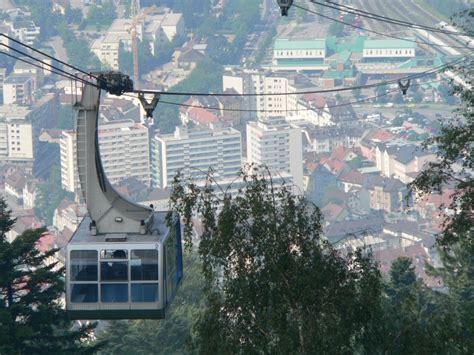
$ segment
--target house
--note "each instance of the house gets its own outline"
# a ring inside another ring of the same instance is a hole
[[[351,170],[342,173],[337,177],[338,184],[341,190],[345,192],[349,192],[353,187],[362,188],[369,178],[365,175],[355,170]]]
[[[24,209],[32,209],[34,208],[38,190],[38,184],[36,180],[27,180],[26,183],[23,188],[23,192],[22,196],[23,204]]]
[[[345,220],[349,213],[346,207],[347,206],[337,204],[333,202],[330,202],[320,209],[324,217],[324,221],[329,223],[333,222],[337,222]]]
[[[380,169],[382,175],[388,177],[394,177],[406,184],[414,180],[414,179],[427,163],[432,162],[436,160],[436,154],[424,151],[418,146],[410,144],[401,145],[397,143],[393,144],[385,143],[381,143],[376,145],[375,155],[377,168]]]
[[[340,146],[344,148],[352,148],[358,146],[364,131],[359,128],[352,128],[352,129],[336,127],[319,127],[308,125],[303,130],[303,134],[307,136],[308,143],[308,151],[312,151],[316,153],[332,152],[335,149]]]
[[[361,236],[369,234],[374,234],[381,233],[385,224],[385,222],[383,214],[379,212],[375,212],[361,218],[336,222],[332,223],[325,228],[324,233],[327,238],[332,242],[336,241],[339,239],[350,236]]]
[[[392,212],[402,211],[406,207],[408,203],[406,200],[408,192],[407,186],[399,180],[392,178],[377,176],[372,176],[366,186],[366,187],[370,194],[370,208],[376,210],[382,210],[389,213]]]
[[[214,113],[208,110],[203,107],[188,107],[184,106],[180,108],[180,115],[181,121],[183,125],[187,125],[191,122],[196,125],[199,126],[209,127],[210,125],[215,124],[219,122],[219,117]]]
[[[320,201],[324,195],[328,190],[335,189],[337,188],[337,184],[336,175],[332,172],[325,166],[319,163],[314,170],[310,174],[306,192],[308,199],[314,202]]]
[[[26,187],[27,177],[24,171],[20,169],[16,169],[5,178],[5,191],[8,197],[16,204],[23,205],[23,189]]]
[[[12,227],[6,234],[6,239],[8,242],[12,242],[20,235],[26,231],[31,229],[35,229],[43,227],[43,222],[37,218],[34,214],[32,210],[24,210],[19,214],[15,215],[16,219],[15,223]]]

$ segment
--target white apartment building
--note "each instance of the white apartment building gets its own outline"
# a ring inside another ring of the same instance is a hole
[[[34,81],[31,75],[17,74],[10,74],[6,79],[3,84],[3,104],[30,104],[32,101],[32,95],[34,88]]]
[[[242,108],[246,110],[255,111],[247,113],[245,118],[249,119],[271,117],[292,116],[297,114],[298,106],[298,102],[297,95],[287,95],[298,92],[298,88],[296,87],[292,78],[267,72],[257,71],[245,71],[237,73],[227,73],[223,75],[223,91],[230,90],[234,90],[240,94],[251,94],[251,96],[242,97],[243,103]]]
[[[134,177],[146,185],[150,185],[150,172],[148,130],[143,124],[136,123],[131,120],[125,120],[105,123],[99,126],[99,144],[102,163],[106,176],[113,185],[126,178]],[[79,188],[79,183],[77,171],[76,133],[73,131],[63,131],[60,143],[61,165],[61,176],[62,186],[66,191],[76,192]]]
[[[152,183],[154,187],[165,188],[171,184],[176,174],[180,171],[188,178],[203,179],[209,168],[213,168],[217,179],[235,178],[241,167],[241,133],[233,128],[212,128],[207,129],[188,129],[184,127],[177,127],[174,134],[163,135],[157,134],[152,140]]]
[[[98,39],[94,41],[91,47],[91,51],[96,55],[101,62],[109,67],[114,70],[119,70],[119,51],[121,43],[121,36],[114,34],[109,34],[104,37]],[[129,33],[127,37],[130,37]]]
[[[290,174],[293,179],[293,183],[299,191],[303,191],[303,159],[302,132],[300,128],[293,127],[281,117],[260,119],[256,122],[249,122],[247,125],[247,163],[265,164],[275,175],[284,172]]]
[[[25,165],[32,170],[35,159],[40,163],[42,157],[38,156],[41,146],[41,142],[39,142],[39,133],[42,128],[51,128],[55,123],[55,114],[54,107],[56,103],[53,95],[47,95],[41,100],[29,107],[12,104],[0,106],[0,162],[7,162],[19,165]]]

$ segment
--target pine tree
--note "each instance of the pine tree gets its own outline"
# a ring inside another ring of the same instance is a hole
[[[49,262],[59,250],[55,249],[45,252],[40,252],[37,248],[38,242],[46,229],[27,230],[10,243],[6,238],[7,233],[15,223],[5,201],[0,198],[0,354],[24,354],[91,353],[95,352],[95,347],[85,345],[89,339],[94,326],[75,327],[68,321],[61,299],[64,292],[63,271],[56,262]]]

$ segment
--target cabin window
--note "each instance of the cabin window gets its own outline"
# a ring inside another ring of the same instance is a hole
[[[98,264],[97,251],[91,250],[74,250],[70,252],[71,266],[71,281],[98,281]]]
[[[101,302],[115,303],[120,302],[128,302],[128,283],[111,283],[109,284],[101,284]]]
[[[132,283],[131,286],[131,294],[132,302],[155,302],[159,300],[158,293],[158,283]]]
[[[158,280],[158,250],[131,250],[131,281],[144,280]]]
[[[98,288],[97,284],[71,284],[71,302],[76,303],[94,303],[98,301]]]

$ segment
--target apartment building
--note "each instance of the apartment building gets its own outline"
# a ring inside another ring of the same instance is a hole
[[[31,104],[33,99],[32,95],[34,90],[34,80],[32,76],[28,74],[16,74],[14,73],[9,75],[6,79],[3,84],[3,104]]]
[[[281,117],[271,117],[273,118],[260,119],[256,122],[249,122],[246,129],[247,135],[247,163],[265,164],[276,175],[283,172],[290,174],[294,184],[301,193],[304,189],[303,182],[303,162],[302,133],[300,128],[293,127]]]
[[[148,130],[143,124],[133,122],[132,120],[124,120],[105,123],[99,126],[99,144],[102,163],[106,176],[113,185],[126,178],[134,177],[146,185],[150,185],[150,172]],[[63,131],[60,141],[61,171],[61,181],[63,189],[76,193],[79,189],[79,183],[77,169],[76,133],[73,131]]]
[[[46,94],[29,107],[12,104],[4,105],[0,106],[0,163],[11,163],[20,166],[24,166],[28,173],[32,173],[37,176],[34,166],[41,167],[47,170],[54,161],[50,159],[49,155],[50,151],[47,147],[47,143],[38,141],[42,129],[46,129],[54,127],[57,122],[57,97],[53,94]]]
[[[152,183],[154,187],[165,188],[171,184],[176,174],[180,171],[185,177],[199,180],[204,178],[209,168],[214,170],[216,178],[221,179],[231,178],[236,176],[241,167],[241,133],[233,128],[214,128],[211,124],[210,128],[200,128],[189,129],[185,127],[177,127],[174,134],[163,135],[157,134],[152,140]]]

